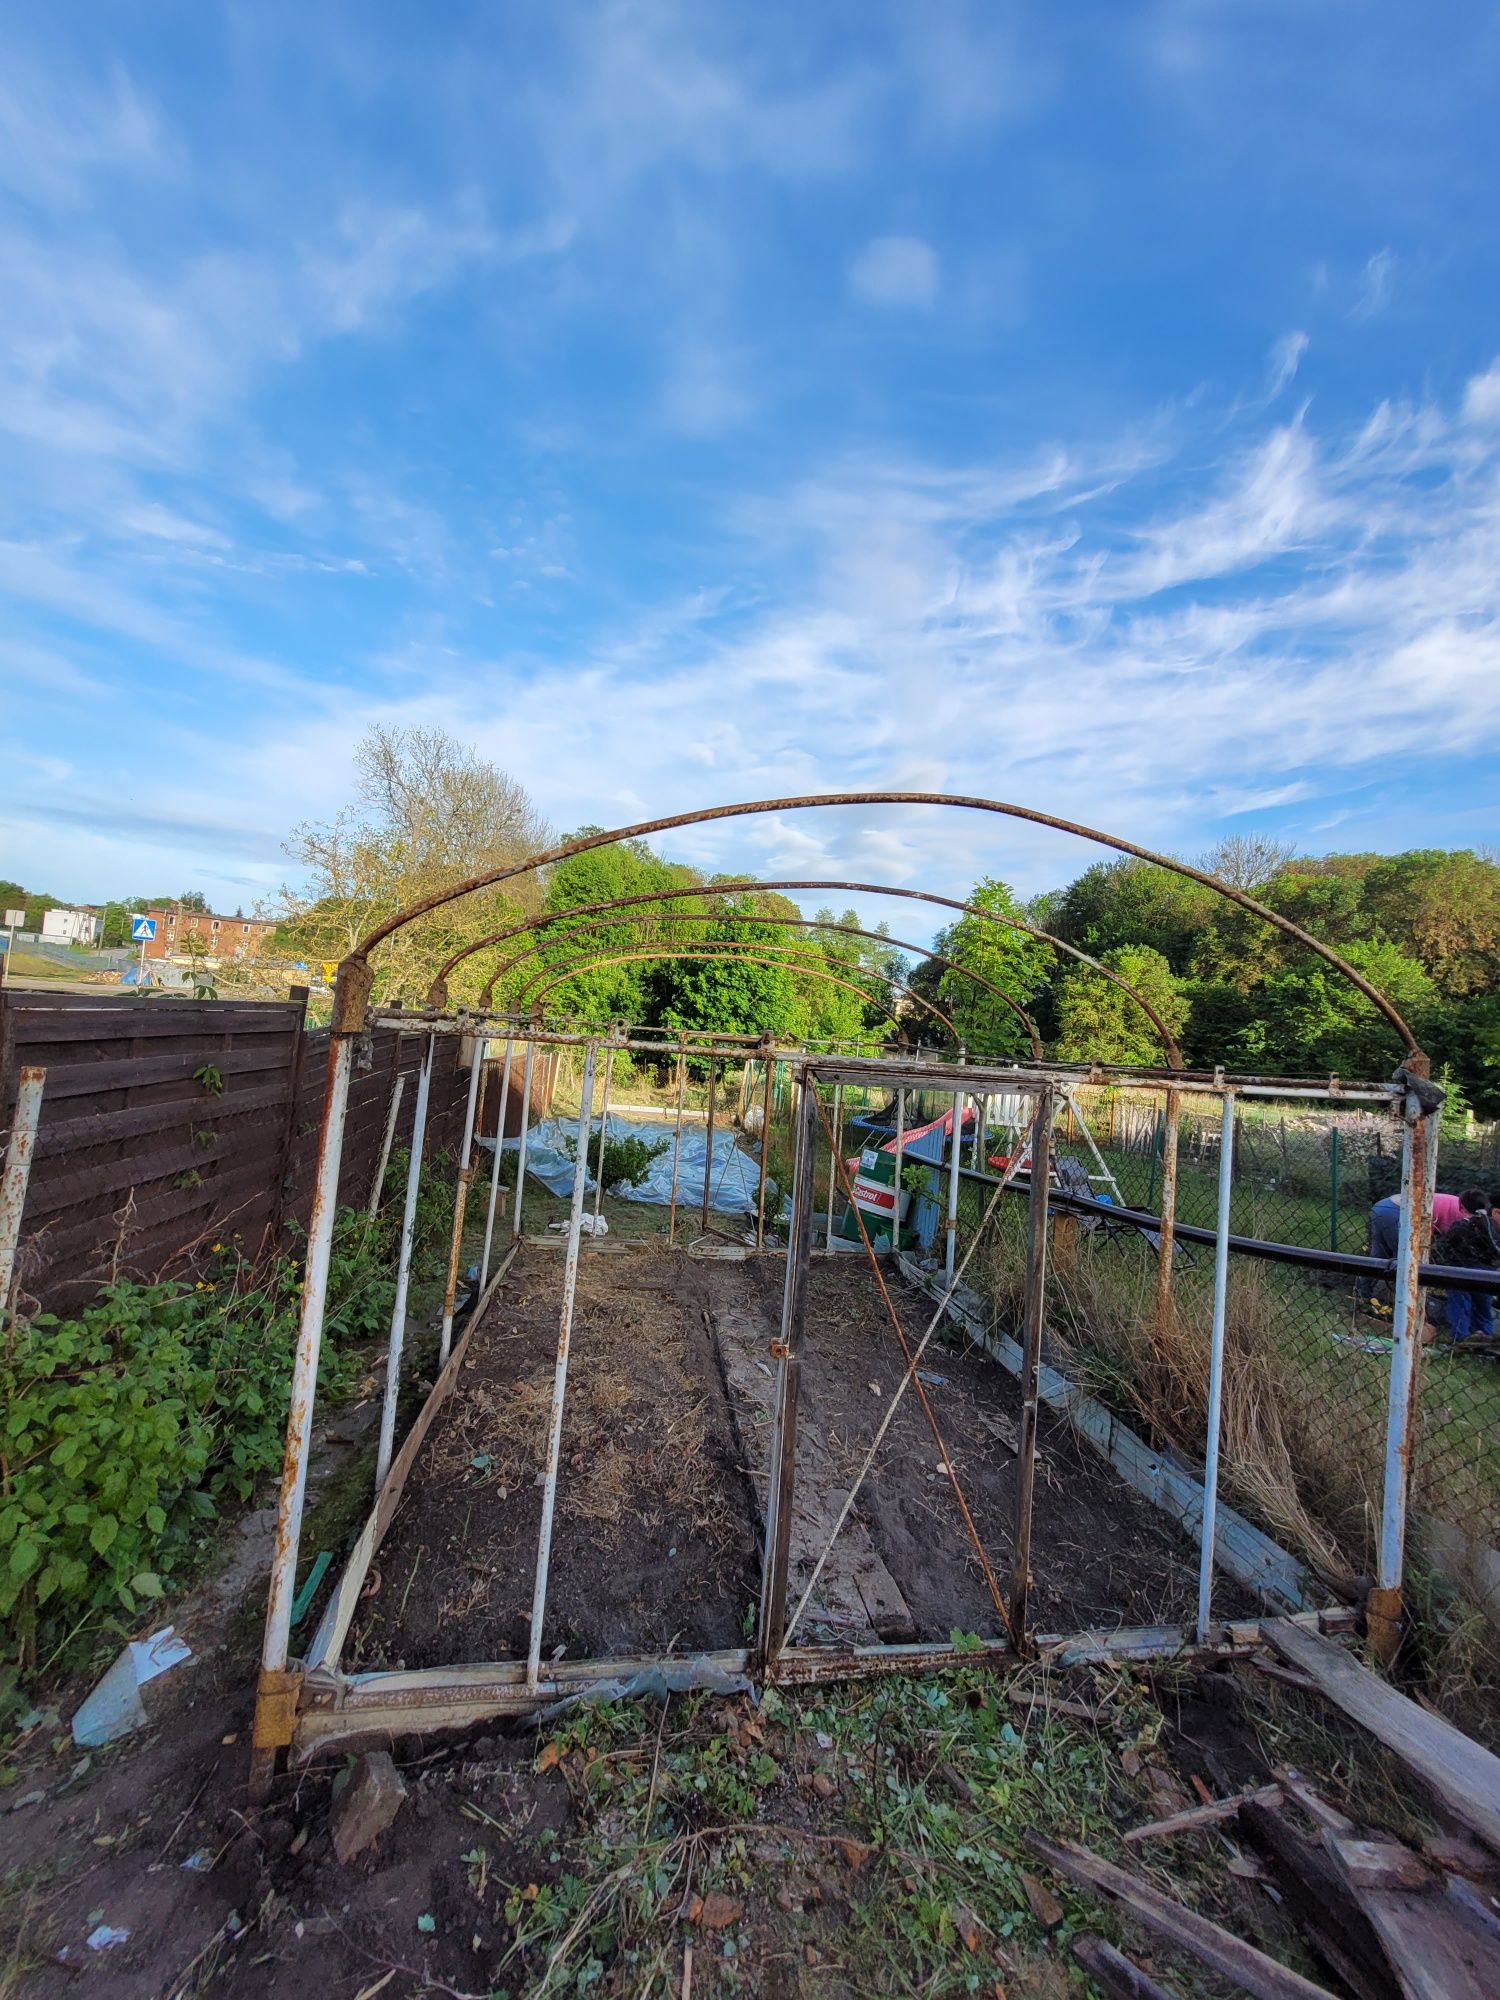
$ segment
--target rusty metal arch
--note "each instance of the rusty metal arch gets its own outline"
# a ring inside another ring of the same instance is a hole
[[[919,901],[973,915],[1034,937],[1089,968],[1121,989],[1146,1014],[1162,1043],[1169,1068],[1184,1068],[1182,1053],[1171,1030],[1149,1001],[1128,980],[1086,952],[1020,919],[988,910],[984,906],[913,889],[842,880],[780,878],[772,880],[738,880],[644,892],[539,915],[490,934],[460,948],[440,967],[428,990],[428,1006],[446,1006],[448,975],[466,958],[487,946],[579,916],[693,896],[719,896],[782,889],[814,889],[886,896]]]
[[[376,945],[416,918],[461,897],[595,848],[688,826],[769,813],[860,805],[942,806],[990,813],[1052,828],[1146,862],[1198,882],[1297,940],[1335,969],[1374,1005],[1400,1036],[1406,1052],[1422,1067],[1427,1062],[1409,1026],[1391,1001],[1343,957],[1299,925],[1247,893],[1194,866],[1099,829],[1036,809],[971,795],[879,790],[807,795],[729,804],[661,817],[559,843],[523,861],[471,876],[408,904],[367,933],[341,963],[332,1026],[337,1035],[360,1030],[373,981],[367,959]]]
[[[657,916],[655,922],[671,924],[742,922],[836,932],[894,946],[927,959],[969,979],[993,995],[1019,1020],[1028,1035],[1034,1059],[1044,1060],[1044,1049],[1035,1023],[1020,1003],[978,972],[929,949],[877,932],[846,924],[776,915],[754,916],[749,913],[692,913]],[[501,961],[491,972],[477,1003],[482,1012],[490,1007],[496,982],[520,963],[546,949],[541,940]],[[608,916],[571,926],[564,935],[571,937],[615,926],[615,919]]]
[[[534,1018],[540,1015],[541,1003],[554,988],[581,974],[606,965],[653,960],[689,960],[706,956],[721,956],[793,971],[801,970],[809,976],[839,986],[861,998],[868,1005],[880,1005],[879,1000],[853,982],[802,961],[748,952],[729,940],[703,940],[694,948],[645,950],[589,957],[529,991],[525,997]],[[910,999],[940,1020],[961,1047],[963,1042],[952,1019],[936,1004],[897,981],[887,980],[883,983]],[[899,1029],[899,1017],[885,1009],[886,1018]]]

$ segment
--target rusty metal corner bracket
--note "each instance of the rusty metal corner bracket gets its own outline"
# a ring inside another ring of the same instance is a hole
[[[251,1743],[256,1751],[273,1751],[290,1746],[293,1740],[299,1699],[303,1678],[301,1670],[290,1668],[276,1670],[264,1669],[259,1672]]]

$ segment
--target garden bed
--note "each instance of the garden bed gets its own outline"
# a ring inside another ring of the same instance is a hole
[[[581,1261],[542,1654],[576,1659],[737,1647],[750,1637],[758,1586],[784,1261],[584,1247]],[[528,1244],[471,1342],[460,1381],[421,1450],[344,1651],[347,1668],[418,1667],[524,1658],[527,1648],[563,1267],[558,1251]],[[957,1509],[947,1466],[955,1471],[1002,1589],[1008,1587],[1014,1523],[1019,1397],[1015,1383],[978,1349],[933,1341],[922,1363],[923,1384],[947,1449],[939,1450],[914,1392],[903,1399],[795,1637],[810,1644],[948,1639],[955,1629],[997,1635],[1001,1624]],[[1032,1549],[1032,1629],[1052,1632],[1183,1621],[1193,1612],[1197,1552],[1168,1520],[1125,1486],[1061,1419],[1042,1413]],[[905,1365],[874,1276],[861,1262],[815,1260],[809,1273],[788,1607],[796,1605]],[[920,1338],[931,1304],[896,1280],[891,1293],[910,1341]]]

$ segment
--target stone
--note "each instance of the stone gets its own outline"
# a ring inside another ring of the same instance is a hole
[[[394,1821],[407,1797],[407,1789],[388,1752],[378,1750],[358,1756],[346,1782],[334,1799],[330,1824],[334,1849],[339,1861],[346,1865],[375,1842]]]

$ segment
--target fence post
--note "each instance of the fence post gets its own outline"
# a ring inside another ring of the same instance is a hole
[[[1404,1099],[1402,1166],[1380,1536],[1375,1587],[1368,1596],[1366,1614],[1370,1648],[1376,1659],[1387,1664],[1394,1658],[1400,1639],[1404,1591],[1404,1559],[1413,1438],[1420,1376],[1419,1357],[1424,1331],[1420,1268],[1430,1237],[1440,1110],[1424,1112],[1414,1090]],[[1406,1068],[1413,1075],[1424,1058],[1408,1057]]]
[[[309,993],[308,987],[295,986],[290,989],[289,1000],[298,1008],[289,1055],[287,1099],[279,1148],[275,1198],[266,1238],[268,1249],[279,1250],[282,1244],[288,1195],[295,1149],[297,1113],[300,1100],[306,1029],[306,1010]]]
[[[1208,1403],[1206,1435],[1197,1622],[1199,1644],[1207,1642],[1210,1620],[1218,1487],[1223,1380],[1223,1362],[1226,1332],[1228,1263],[1232,1200],[1236,1102],[1233,1090],[1225,1090],[1222,1105]]]
[[[46,1074],[43,1067],[27,1066],[20,1070],[17,1100],[9,1136],[4,1169],[0,1179],[0,1323],[8,1316],[23,1214],[37,1135]]]
[[[1330,1231],[1329,1248],[1336,1253],[1339,1248],[1340,1201],[1340,1131],[1338,1125],[1332,1127],[1330,1151]]]
[[[1163,1133],[1160,1220],[1158,1235],[1155,1313],[1157,1329],[1164,1334],[1170,1322],[1173,1308],[1173,1270],[1175,1251],[1175,1215],[1177,1190],[1181,1093],[1177,1087],[1168,1085],[1163,1110]]]
[[[803,1072],[793,1125],[795,1136],[792,1207],[789,1229],[780,1336],[773,1349],[779,1362],[770,1456],[758,1646],[762,1670],[772,1668],[781,1649],[786,1628],[786,1598],[792,1525],[801,1344],[805,1313],[814,1195],[814,1167],[818,1108],[815,1082]]]
[[[1010,1635],[1016,1650],[1025,1652],[1037,1440],[1040,1354],[1045,1321],[1048,1232],[1048,1205],[1052,1152],[1052,1127],[1055,1104],[1053,1089],[1049,1084],[1035,1094],[1027,1220],[1027,1254],[1022,1363],[1020,1378],[1022,1406],[1017,1455],[1017,1489],[1010,1605]]]

